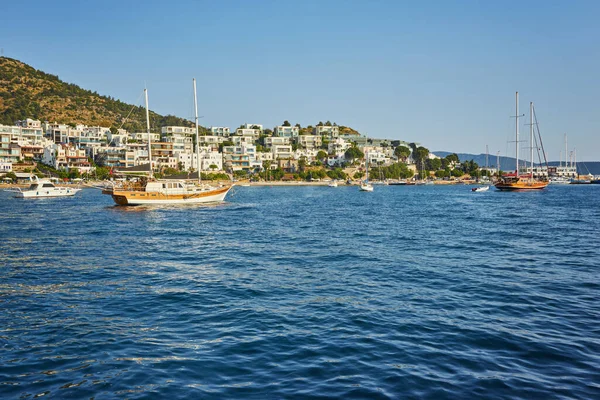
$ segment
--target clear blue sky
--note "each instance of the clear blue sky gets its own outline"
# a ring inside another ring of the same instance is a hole
[[[236,127],[246,122],[272,127],[286,120],[305,126],[327,120],[352,127],[371,136],[416,141],[432,150],[484,153],[487,144],[491,154],[514,155],[513,145],[506,142],[514,137],[514,91],[521,92],[521,113],[528,113],[528,101],[534,101],[549,159],[558,160],[564,133],[568,134],[570,150],[576,147],[579,160],[600,160],[600,1],[300,1],[23,1],[3,2],[1,9],[0,44],[5,54],[87,89],[135,103],[145,83],[149,89],[150,108],[161,113],[193,118],[191,77],[198,79],[201,125]]]

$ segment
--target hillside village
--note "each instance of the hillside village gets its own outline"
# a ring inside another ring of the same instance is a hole
[[[460,176],[481,173],[475,163],[460,163],[455,153],[440,159],[418,144],[397,140],[368,137],[351,128],[326,121],[303,127],[299,124],[292,125],[288,121],[271,128],[255,123],[244,123],[237,128],[223,127],[199,127],[199,148],[196,154],[196,130],[189,120],[170,115],[163,116],[149,110],[152,169],[159,175],[195,172],[199,157],[203,174],[221,179],[225,173],[231,177],[276,180],[314,180],[328,177],[332,179],[360,179],[364,175],[367,157],[371,179],[398,179]],[[46,73],[14,59],[0,56],[0,174],[19,172],[44,172],[70,178],[89,177],[104,179],[111,173],[148,164],[148,135],[145,110],[63,81],[58,76]]]
[[[224,172],[233,177],[280,180],[319,179],[328,177],[333,179],[362,178],[367,157],[374,179],[405,179],[417,176],[421,178],[432,176],[460,176],[478,171],[478,165],[461,164],[455,155],[441,159],[417,144],[396,140],[368,138],[355,131],[329,122],[303,127],[286,122],[269,130],[260,124],[243,124],[232,132],[229,127],[212,127],[205,129],[199,137],[199,155],[195,151],[196,128],[182,126],[163,126],[159,133],[150,132],[152,167],[156,173],[167,175],[184,172],[194,172],[199,156],[202,173]],[[13,126],[0,125],[0,171],[5,173],[22,170],[34,170],[36,163],[41,163],[70,177],[78,177],[94,175],[104,177],[105,171],[117,171],[148,164],[148,133],[113,129],[109,127],[59,124],[30,119],[17,121]]]

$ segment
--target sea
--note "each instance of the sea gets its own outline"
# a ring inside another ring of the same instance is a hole
[[[72,198],[18,199],[0,191],[0,399],[62,398],[67,399],[193,399],[397,399],[401,398],[456,399],[600,399],[600,185],[552,186],[537,192],[472,192],[470,186],[432,186],[375,186],[374,193],[360,192],[357,187],[235,187],[221,206],[119,207],[97,190],[85,189]]]

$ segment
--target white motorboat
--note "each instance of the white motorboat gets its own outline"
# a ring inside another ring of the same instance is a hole
[[[489,190],[490,186],[488,185],[489,186],[485,186],[475,187],[471,189],[474,192],[484,192]]]
[[[16,193],[15,197],[22,198],[38,198],[57,197],[72,196],[81,190],[80,188],[72,187],[55,186],[49,179],[38,179],[36,176],[29,188],[23,189],[19,189],[14,193]]]
[[[331,181],[328,185],[328,187],[338,187],[338,185],[337,181],[333,180],[335,181]]]
[[[572,181],[572,179],[564,176],[556,176],[550,178],[549,183],[553,185],[562,184],[570,184]]]

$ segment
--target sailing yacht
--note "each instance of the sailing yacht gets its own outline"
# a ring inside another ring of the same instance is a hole
[[[138,183],[118,183],[107,189],[103,190],[103,194],[111,195],[116,204],[125,206],[132,205],[185,204],[210,203],[218,203],[222,202],[233,185],[225,185],[218,187],[203,184],[201,180],[201,160],[199,150],[199,133],[196,90],[196,83],[193,79],[196,134],[196,145],[198,180],[195,184],[185,180],[160,180],[154,179],[152,169],[151,137],[150,130],[148,100],[147,90],[144,88],[148,139],[149,178],[142,178]]]
[[[548,180],[541,180],[534,178],[533,173],[534,168],[533,155],[534,143],[533,122],[534,114],[532,101],[530,104],[530,139],[531,157],[530,174],[526,175],[520,175],[519,170],[519,121],[519,101],[518,92],[516,92],[516,113],[515,117],[516,121],[516,169],[514,174],[512,173],[506,174],[499,178],[495,186],[498,189],[502,191],[529,190],[537,190],[546,188],[548,185]]]
[[[365,164],[366,170],[365,177],[364,181],[361,182],[360,187],[360,191],[372,192],[374,190],[373,186],[370,182],[369,184],[368,172],[369,164],[368,151],[366,155],[365,153],[365,160],[366,158]]]

